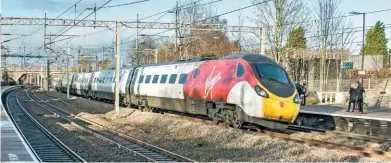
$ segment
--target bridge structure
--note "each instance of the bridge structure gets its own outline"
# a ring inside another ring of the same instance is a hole
[[[17,84],[30,85],[45,86],[47,82],[45,82],[48,78],[49,77],[49,81],[51,81],[61,75],[65,75],[67,73],[65,69],[60,67],[51,66],[49,71],[49,75],[48,77],[47,74],[47,67],[45,66],[35,66],[34,65],[30,66],[23,67],[19,66],[18,67],[14,66],[4,70],[7,72],[9,78],[11,78],[17,82]],[[74,72],[70,69],[69,70],[69,74],[70,73]]]

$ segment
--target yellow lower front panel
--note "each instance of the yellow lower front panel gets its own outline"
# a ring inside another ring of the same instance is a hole
[[[263,98],[263,108],[264,118],[267,119],[280,120],[288,122],[292,122],[295,120],[297,113],[299,110],[300,105],[293,102],[286,102],[272,99],[268,98]]]

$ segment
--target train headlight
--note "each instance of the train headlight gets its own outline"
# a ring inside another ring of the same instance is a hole
[[[257,85],[254,87],[254,88],[257,94],[262,97],[269,98],[269,96],[267,92],[262,89],[262,88]]]
[[[294,98],[294,103],[300,104],[298,103],[302,102],[300,101],[300,97],[299,94],[296,94]]]

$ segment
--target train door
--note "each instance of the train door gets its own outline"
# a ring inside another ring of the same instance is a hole
[[[189,112],[192,113],[196,113],[197,106],[198,107],[199,107],[198,103],[196,102],[199,102],[194,100],[196,99],[187,97],[185,93],[184,94],[185,103],[187,107]],[[195,80],[192,79],[194,79],[193,77],[194,75],[191,76],[186,78],[188,78],[191,79],[187,81],[187,83],[189,87],[193,87],[194,83],[195,85]],[[197,67],[197,65],[193,65],[190,71],[189,70],[186,70],[190,72],[186,73],[188,74],[192,71],[194,71]]]
[[[90,97],[91,95],[92,89],[92,85],[95,73],[93,72],[92,72],[88,80],[87,89],[87,96]]]
[[[135,69],[131,69],[129,73],[127,81],[125,85],[125,95],[124,95],[126,100],[125,101],[129,104],[131,104],[131,97],[134,92],[134,82],[135,84],[134,79],[136,78],[138,70],[137,68],[133,68]]]
[[[137,67],[134,71],[133,69],[132,75],[129,77],[131,78],[130,83],[130,88],[126,88],[126,90],[129,90],[130,94],[130,95],[135,93],[135,85],[138,74],[139,69]],[[129,86],[129,84],[126,85]]]
[[[140,82],[138,81],[134,81],[137,82],[137,87],[136,85],[137,88],[135,94],[137,97],[140,97]],[[140,74],[141,77],[143,75],[144,67],[141,67]]]

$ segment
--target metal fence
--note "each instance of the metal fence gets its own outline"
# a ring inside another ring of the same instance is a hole
[[[322,92],[345,92],[349,91],[350,85],[355,82],[359,81],[358,79],[352,80],[337,80],[333,79],[335,80],[328,80],[325,83],[324,90],[323,88]],[[372,90],[376,88],[376,86],[380,84],[385,79],[364,79],[363,85],[365,90]],[[308,84],[308,91],[312,92],[314,91],[319,92],[320,90],[320,80],[312,80],[307,82]]]

